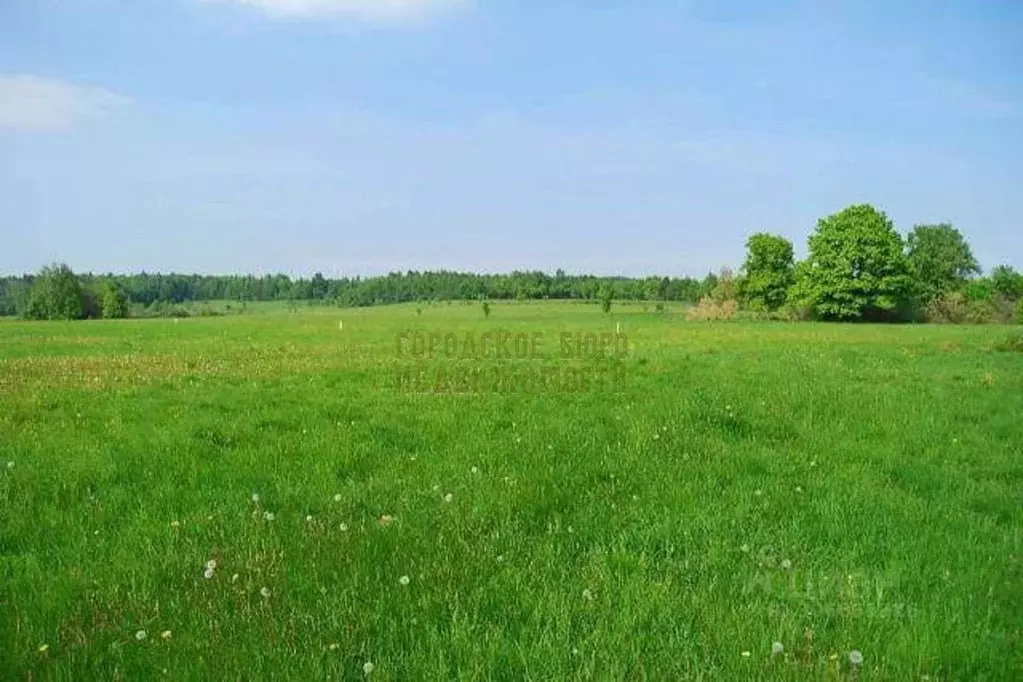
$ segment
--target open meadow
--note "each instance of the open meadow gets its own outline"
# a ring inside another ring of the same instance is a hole
[[[1023,354],[999,348],[1012,331],[1006,326],[959,326],[686,322],[677,309],[658,314],[624,303],[605,316],[596,305],[557,303],[495,304],[488,318],[477,303],[352,309],[311,308],[209,318],[0,323],[0,679],[86,679],[663,680],[1023,680]],[[540,340],[537,351],[504,360],[417,356],[416,332],[474,339],[505,330]],[[466,393],[449,381],[455,369],[499,366],[556,378],[553,384],[486,384]],[[627,354],[562,358],[561,334],[614,332],[617,324],[628,342]]]

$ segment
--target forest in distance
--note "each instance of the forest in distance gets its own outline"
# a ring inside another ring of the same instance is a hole
[[[963,234],[950,224],[916,225],[904,239],[886,213],[866,204],[852,206],[820,220],[809,238],[807,259],[796,262],[792,242],[780,236],[757,232],[746,241],[746,260],[736,273],[727,267],[702,277],[604,277],[595,275],[517,271],[505,275],[447,271],[395,272],[383,276],[329,278],[318,272],[308,279],[284,275],[119,274],[77,274],[61,262],[43,268],[39,273],[0,278],[0,315],[39,319],[62,319],[182,316],[195,314],[181,304],[216,301],[260,301],[311,302],[349,308],[413,302],[492,300],[574,300],[600,302],[606,312],[614,300],[649,301],[659,308],[667,301],[693,305],[692,318],[729,320],[741,311],[777,319],[798,319],[999,323],[1023,322],[1023,274],[1004,264],[984,274]]]

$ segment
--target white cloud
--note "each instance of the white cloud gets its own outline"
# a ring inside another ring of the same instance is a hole
[[[85,87],[31,75],[0,75],[0,130],[31,131],[50,131],[72,129],[80,120],[103,116],[115,107],[126,102],[126,98],[97,87]]]
[[[340,16],[373,21],[397,21],[420,18],[430,12],[467,3],[472,0],[203,0],[207,2],[235,2],[256,7],[273,16],[315,17]]]

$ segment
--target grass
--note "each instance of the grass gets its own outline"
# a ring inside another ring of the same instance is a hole
[[[1007,328],[685,322],[680,311],[659,315],[622,305],[607,319],[594,305],[494,303],[489,320],[476,305],[403,306],[360,310],[267,311],[256,316],[65,323],[0,323],[0,679],[363,679],[369,661],[373,679],[1011,680],[1023,677],[1023,510],[1023,369],[1018,354],[997,351]],[[447,361],[396,357],[396,336],[407,329],[477,335],[500,328],[542,335],[554,366],[561,331],[608,331],[618,322],[629,336],[623,383],[604,391],[492,390],[478,395],[415,394],[394,382],[403,367],[434,372]],[[863,652],[862,666],[849,663],[852,650]]]

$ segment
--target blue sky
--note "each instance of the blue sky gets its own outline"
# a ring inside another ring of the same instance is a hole
[[[951,221],[967,235],[982,266],[1023,265],[1023,9],[1019,2],[879,1],[769,2],[548,0],[3,0],[0,4],[0,273],[25,273],[58,258],[80,271],[330,274],[371,274],[410,269],[497,271],[563,268],[574,273],[695,275],[741,263],[746,236],[765,229],[791,238],[800,256],[817,219],[853,203],[869,202],[888,212],[904,234],[916,223]]]

